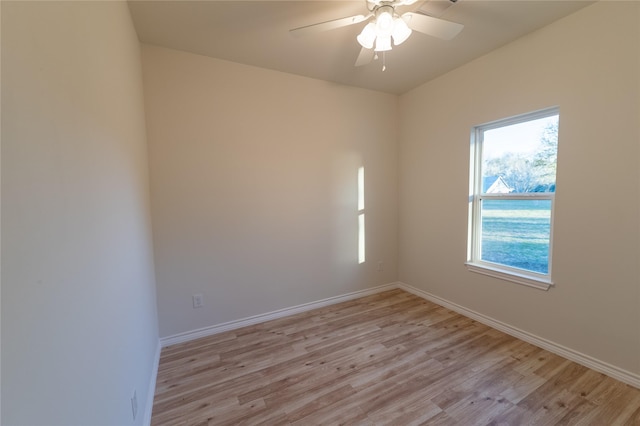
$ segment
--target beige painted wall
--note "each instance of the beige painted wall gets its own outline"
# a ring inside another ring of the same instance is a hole
[[[143,62],[150,159],[152,204],[160,329],[160,336],[168,336],[355,291],[396,280],[396,130],[397,96],[357,89],[156,47],[143,46]],[[365,165],[367,262],[357,265],[357,231],[356,178],[359,165]],[[193,293],[203,293],[205,307],[192,309]],[[377,272],[377,261],[384,261],[384,271]]]
[[[638,259],[640,255],[640,152],[639,109],[640,99],[639,4],[635,2],[600,2],[468,64],[400,97],[401,134],[399,156],[399,277],[401,281],[544,338],[640,375],[640,280]],[[561,107],[553,263],[553,278],[557,286],[545,292],[469,272],[465,269],[470,130],[474,125],[555,105]]]
[[[126,425],[142,424],[158,339],[149,206],[148,175],[139,44],[125,2],[12,2],[2,1],[2,224],[2,424]],[[138,419],[133,423],[130,398],[137,389]]]

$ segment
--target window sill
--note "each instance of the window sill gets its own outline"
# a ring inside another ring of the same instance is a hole
[[[516,283],[546,291],[555,284],[552,281],[510,271],[495,267],[468,262],[465,265],[469,271]]]

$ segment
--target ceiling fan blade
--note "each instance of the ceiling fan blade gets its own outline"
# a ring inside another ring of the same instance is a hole
[[[356,16],[347,17],[310,25],[293,29],[290,30],[290,34],[296,37],[300,37],[320,32],[322,32],[338,28],[362,22],[369,18],[371,15],[366,16],[362,15],[354,15]]]
[[[375,53],[373,49],[368,49],[363,47],[360,52],[354,66],[357,67],[369,64],[372,60],[374,56],[374,52]]]
[[[418,13],[409,12],[402,14],[402,18],[411,29],[419,32],[445,40],[449,40],[455,37],[464,27],[463,25]]]

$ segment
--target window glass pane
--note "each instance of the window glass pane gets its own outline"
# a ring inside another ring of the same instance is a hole
[[[539,192],[555,192],[558,131],[558,115],[551,116],[483,131],[482,168],[482,185],[481,192],[486,193],[516,193]]]
[[[481,260],[544,274],[548,273],[551,212],[551,200],[483,200],[481,206],[482,221]]]

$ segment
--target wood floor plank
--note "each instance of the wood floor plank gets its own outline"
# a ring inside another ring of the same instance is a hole
[[[512,337],[406,292],[397,289],[163,348],[160,358],[152,418],[153,426],[182,425],[395,425],[585,425],[606,426],[611,425],[640,426],[640,390]]]
[[[631,411],[636,407],[632,407],[628,410],[632,412],[628,419],[624,422],[623,426],[635,426],[640,425],[640,407],[636,408],[635,411]]]

